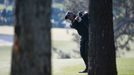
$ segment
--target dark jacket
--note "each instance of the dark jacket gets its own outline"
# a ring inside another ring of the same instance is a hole
[[[81,16],[81,21],[79,22],[76,20],[73,21],[71,27],[77,30],[80,36],[84,37],[88,37],[88,34],[89,22],[88,23],[89,19],[88,13],[86,13]]]

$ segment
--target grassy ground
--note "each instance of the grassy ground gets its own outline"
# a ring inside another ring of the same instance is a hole
[[[118,59],[117,60],[118,71],[119,75],[134,75],[134,58],[121,58],[123,59],[120,58]]]
[[[53,75],[88,75],[85,73],[85,74],[81,74],[77,72],[82,71],[84,69],[84,65],[83,65],[84,64],[81,59],[61,59],[62,60],[58,59],[57,61],[60,61],[60,63],[55,63],[55,62],[53,62]],[[58,65],[58,64],[64,64],[64,62],[66,62],[65,65]],[[55,67],[57,67],[57,69]],[[58,65],[58,66],[57,66]],[[60,67],[60,68],[59,67]],[[59,68],[59,69],[58,69]]]
[[[77,43],[76,43],[72,41],[53,41],[52,43],[53,47],[54,47],[61,50],[65,51],[66,50],[70,51],[77,48]]]
[[[53,75],[88,75],[86,74],[79,74],[78,72],[84,69],[82,59],[52,59],[53,63],[52,61],[52,69],[53,69],[52,71]],[[52,36],[53,34],[52,39],[55,41],[52,41],[53,47],[57,47],[56,48],[64,51],[68,51],[68,52],[77,47],[77,44],[69,40],[73,38],[72,37],[68,35],[72,35],[70,34],[72,33],[66,34],[66,31],[63,29],[53,29],[52,32]],[[11,61],[10,63],[11,57],[11,47],[7,46],[0,46],[0,75],[9,75],[10,71],[10,67]],[[117,58],[117,66],[119,75],[134,75],[134,58]],[[5,33],[3,34],[12,34],[13,36],[13,29],[12,27],[6,28],[8,27],[1,27],[0,32],[1,34]],[[130,52],[126,54],[128,55],[126,56],[130,56],[130,55],[134,57],[134,52]],[[133,44],[130,46],[134,47]]]
[[[59,70],[61,71],[57,71],[57,69],[54,69],[53,74],[54,75],[86,75],[88,74],[83,74],[77,73],[81,70],[84,69],[83,64],[84,63],[79,63],[77,62],[82,62],[82,60],[76,59],[73,60],[75,61],[71,64],[67,66],[61,67],[63,68]],[[134,75],[134,63],[133,65],[134,61],[134,58],[117,58],[117,65],[118,71],[118,75]],[[69,64],[71,60],[64,60],[62,61],[67,61],[65,62]]]
[[[53,68],[52,66],[53,70],[52,71],[53,75],[86,75],[88,74],[83,74],[77,73],[80,71],[84,69],[84,68],[83,64],[82,59],[53,59],[52,62],[53,60],[52,64]],[[4,46],[6,47],[0,47],[0,75],[9,75],[10,71],[10,67],[11,51],[11,47]],[[117,63],[118,71],[119,75],[134,75],[134,63],[133,65],[134,61],[134,58],[117,58]]]
[[[0,45],[0,75],[9,75],[10,70],[9,72],[10,69],[10,65],[11,55],[11,47],[7,46],[3,46],[1,47]]]

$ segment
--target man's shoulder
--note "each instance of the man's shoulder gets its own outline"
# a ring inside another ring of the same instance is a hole
[[[83,18],[89,18],[89,14],[88,13],[84,13],[82,17]]]
[[[84,11],[78,13],[80,17],[85,17],[89,15],[88,12]]]

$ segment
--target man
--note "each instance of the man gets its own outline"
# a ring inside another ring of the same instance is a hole
[[[89,40],[88,35],[89,35],[88,32],[89,23],[88,22],[89,18],[88,13],[82,12],[80,12],[78,16],[76,15],[72,12],[67,12],[66,17],[65,15],[65,19],[66,19],[70,20],[72,24],[71,27],[72,28],[76,29],[80,36],[81,36],[80,47],[80,53],[82,58],[83,58],[86,68],[84,71],[80,72],[81,73],[86,73],[88,70],[88,40],[89,42],[88,38]]]

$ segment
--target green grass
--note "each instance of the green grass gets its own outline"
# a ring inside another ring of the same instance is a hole
[[[61,50],[65,51],[66,50],[70,51],[71,50],[77,48],[77,44],[75,42],[71,41],[52,41],[52,43],[53,47],[54,47]]]
[[[117,61],[118,75],[134,75],[134,58],[118,58]],[[74,63],[73,67],[72,65],[68,66],[62,68],[60,72],[56,72],[56,71],[57,70],[53,71],[53,75],[86,75],[88,74],[83,74],[77,73],[81,70],[85,68],[82,66],[84,64],[76,64],[77,62],[81,62],[79,60],[75,62]]]
[[[4,67],[5,68],[0,68],[0,75],[10,75],[10,68]]]
[[[134,75],[134,58],[121,58],[117,59],[117,61],[118,71],[119,75]]]
[[[53,74],[56,75],[87,75],[87,73],[78,73],[83,70],[84,70],[84,66],[83,68],[81,64],[77,65],[71,66],[68,66],[63,69],[64,71],[63,72],[58,74]]]
[[[2,61],[6,61],[10,60],[11,54],[11,47],[9,46],[0,46],[0,63]]]
[[[9,75],[10,69],[9,62],[10,64],[11,54],[11,47],[9,46],[0,46],[0,75]]]
[[[58,68],[53,68],[53,75],[86,75],[88,74],[83,74],[77,73],[80,71],[84,69],[82,60],[78,59],[74,59],[73,61],[71,60],[62,59],[58,59],[53,61],[53,66]],[[134,58],[117,58],[117,65],[118,71],[118,75],[134,75]],[[6,65],[6,63],[10,63],[11,53],[11,47],[5,46],[4,47],[0,47],[0,75],[9,75],[10,71],[10,67],[8,66],[9,67],[5,67],[1,68],[2,65],[3,67],[3,64]],[[56,41],[58,42],[54,42],[55,45],[59,47],[60,47],[60,44],[62,44],[63,48],[65,47],[67,42],[60,42]],[[71,45],[69,42],[67,43],[70,45]],[[61,65],[62,64],[64,65]]]

